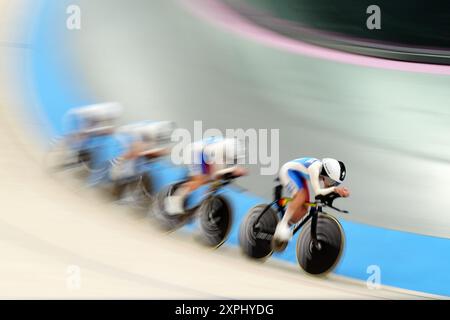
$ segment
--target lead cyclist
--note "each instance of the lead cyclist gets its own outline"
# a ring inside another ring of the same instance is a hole
[[[282,242],[286,242],[290,240],[292,236],[292,231],[290,226],[298,222],[305,216],[308,211],[308,206],[305,204],[310,201],[310,194],[308,184],[309,180],[315,195],[327,195],[334,192],[338,194],[342,197],[346,197],[350,196],[350,192],[348,188],[339,186],[344,180],[347,172],[344,163],[335,159],[327,158],[321,160],[314,158],[307,157],[290,161],[282,166],[279,173],[279,179],[284,189],[289,194],[285,195],[293,199],[289,203],[284,216],[277,226],[274,236],[274,240]]]

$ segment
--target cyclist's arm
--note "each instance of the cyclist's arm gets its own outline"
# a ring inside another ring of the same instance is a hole
[[[319,195],[327,195],[333,192],[335,192],[336,188],[335,187],[323,188],[321,187],[319,178],[320,174],[321,167],[319,162],[316,162],[311,165],[308,169],[310,177],[311,184],[314,192],[316,196]]]
[[[215,171],[213,176],[217,179],[227,174],[232,174],[237,168],[237,166],[231,166],[229,167],[223,168]]]
[[[248,174],[247,170],[245,168],[238,166],[234,166],[229,168],[217,171],[214,176],[215,179],[222,179],[227,177],[228,176],[232,176],[230,177],[236,178],[244,176]]]
[[[144,156],[148,158],[155,158],[164,156],[168,154],[169,153],[169,149],[168,148],[164,148],[160,147],[162,148],[155,148],[148,150],[146,150],[140,153],[140,156]]]

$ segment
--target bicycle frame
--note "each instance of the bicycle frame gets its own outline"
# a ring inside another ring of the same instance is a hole
[[[208,194],[207,198],[213,196],[225,186],[232,183],[231,182],[232,179],[222,179],[220,180],[214,181],[209,187]]]
[[[232,183],[235,178],[233,177],[234,178],[229,178],[221,179],[212,182],[209,187],[206,195],[202,201],[200,202],[199,206],[204,202],[211,199],[212,198],[217,195],[218,192],[224,187]]]
[[[316,241],[317,235],[316,231],[317,223],[318,213],[322,211],[322,207],[314,203],[307,203],[308,206],[310,206],[310,210],[308,212],[299,222],[295,224],[293,231],[294,236],[311,218],[312,220],[311,231],[311,235],[314,241]],[[262,211],[258,217],[255,222],[255,227],[259,222],[259,221],[264,214],[272,207],[276,207],[277,211],[281,216],[281,220],[284,216],[285,212],[285,206],[281,206],[279,203],[280,200],[285,200],[286,204],[293,199],[287,198],[281,198],[283,199],[276,200],[271,203]],[[262,232],[267,233],[266,230],[261,230]]]
[[[317,224],[319,213],[323,212],[322,210],[323,206],[327,206],[339,212],[344,213],[348,213],[348,211],[342,210],[332,206],[331,204],[323,203],[320,199],[315,202],[309,202],[305,204],[309,207],[308,213],[298,222],[294,225],[293,230],[293,236],[311,219],[311,237],[313,241],[314,245],[317,245]],[[274,201],[268,205],[266,207],[260,214],[257,218],[255,222],[255,226],[257,226],[261,218],[270,208],[275,207],[277,211],[281,216],[281,220],[284,216],[287,203],[292,202],[292,198],[284,198],[281,196],[282,192],[282,185],[277,185],[274,190]],[[265,230],[261,231],[267,234],[271,234]]]

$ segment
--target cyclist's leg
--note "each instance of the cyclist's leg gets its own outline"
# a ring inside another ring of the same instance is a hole
[[[166,198],[165,203],[165,207],[166,211],[170,214],[181,214],[185,212],[184,207],[187,197],[204,184],[208,183],[212,167],[205,161],[203,149],[193,156],[195,161],[197,158],[197,162],[193,161],[189,166],[189,179],[178,188],[172,196]]]
[[[208,182],[208,180],[209,180],[207,175],[194,175],[196,176],[191,176],[188,181],[183,184],[179,189],[180,191],[183,190],[183,194],[184,193],[188,194],[193,192]]]
[[[305,205],[306,202],[309,201],[309,191],[307,183],[305,176],[302,172],[302,165],[296,162],[290,162],[283,166],[280,172],[280,180],[289,197],[293,199],[288,205],[285,215],[285,223],[295,223],[301,219],[306,213],[307,209]]]
[[[307,206],[305,204],[309,199],[308,191],[306,186],[301,189],[294,194],[293,200],[289,203],[284,217],[285,223],[294,224],[301,220],[306,214],[308,210]]]
[[[191,174],[188,180],[178,187],[174,194],[166,198],[165,202],[165,206],[166,210],[169,214],[183,214],[185,211],[185,206],[187,198],[195,191],[205,184],[209,182],[209,176],[202,174]]]
[[[307,208],[305,204],[309,199],[309,192],[306,180],[300,172],[296,169],[297,163],[287,163],[280,171],[280,180],[288,195],[294,199],[289,203],[283,218],[278,225],[274,237],[284,241],[288,241],[292,235],[290,228],[290,224],[295,223],[301,219],[307,212]]]

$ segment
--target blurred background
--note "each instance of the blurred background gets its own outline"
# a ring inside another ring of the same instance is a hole
[[[398,1],[394,3],[390,1],[378,1],[374,3],[370,1],[341,1],[338,5],[334,5],[329,1],[311,1],[307,0],[297,1],[284,1],[275,3],[270,1],[240,1],[226,0],[228,4],[247,18],[265,27],[291,37],[312,43],[345,51],[398,60],[448,64],[449,48],[449,30],[447,24],[449,16],[449,4],[445,1],[437,1],[432,6],[422,1]],[[374,23],[369,17],[374,13],[373,4],[380,10],[380,25],[375,31],[367,26],[367,22]]]
[[[202,120],[205,128],[280,128],[280,164],[295,158],[309,155],[317,157],[332,156],[344,160],[349,166],[348,183],[356,200],[351,203],[352,219],[392,228],[445,236],[449,236],[450,222],[444,209],[450,206],[444,195],[449,170],[448,123],[449,77],[440,75],[392,71],[381,68],[367,68],[299,55],[264,46],[248,39],[213,28],[211,24],[191,15],[180,3],[150,3],[136,0],[132,6],[121,1],[94,1],[81,3],[84,17],[82,29],[74,32],[53,28],[68,45],[65,63],[81,80],[71,86],[87,100],[92,97],[100,101],[121,101],[126,108],[125,121],[144,119],[173,119],[181,127],[192,129],[194,120]],[[273,177],[259,176],[256,167],[244,185],[258,195],[270,196]],[[58,105],[52,111],[53,123],[58,127],[65,109]],[[336,21],[336,27],[340,31],[350,27],[352,21]],[[369,34],[363,23],[358,29],[360,33]],[[325,18],[319,26],[333,28]],[[193,3],[201,8],[207,8],[207,3]],[[359,22],[368,17],[363,10]],[[383,208],[377,204],[387,201]],[[54,100],[54,92],[48,97]]]
[[[118,101],[125,107],[120,125],[148,119],[175,121],[179,127],[193,129],[194,121],[201,120],[204,128],[233,129],[280,129],[279,164],[303,156],[339,158],[346,163],[348,170],[347,186],[352,190],[352,199],[339,204],[349,210],[351,215],[342,217],[348,238],[346,256],[336,273],[365,281],[367,265],[379,264],[386,273],[386,285],[437,294],[448,295],[450,279],[445,271],[449,267],[450,203],[447,197],[450,174],[450,110],[449,24],[450,5],[443,1],[430,4],[419,1],[377,1],[381,11],[381,30],[369,30],[366,25],[370,1],[320,1],[186,0],[172,1],[120,0],[28,1],[23,0],[12,32],[2,39],[2,54],[10,60],[3,64],[8,73],[4,85],[8,87],[4,105],[15,105],[14,112],[25,131],[33,137],[28,143],[40,145],[44,150],[52,138],[65,134],[64,116],[71,108],[107,101]],[[250,175],[238,182],[254,197],[267,200],[271,197],[274,176],[260,176],[258,166],[250,166]],[[68,5],[77,5],[81,13],[81,29],[67,29]],[[280,258],[293,262],[292,255]]]

